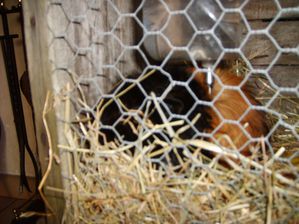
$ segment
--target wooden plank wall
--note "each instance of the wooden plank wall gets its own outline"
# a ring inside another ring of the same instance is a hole
[[[285,48],[295,48],[299,46],[299,11],[296,12],[292,10],[281,15],[269,31],[269,34],[276,40],[280,47]],[[272,69],[270,69],[269,73],[275,84],[281,87],[296,87],[299,79],[299,58],[298,53],[283,53],[278,59]],[[251,0],[245,7],[243,11],[247,18],[252,29],[255,30],[267,28],[279,11],[279,10],[273,0]],[[250,59],[255,68],[260,68],[265,69],[272,61],[278,51],[270,40],[263,35],[253,36],[253,37],[243,49],[244,54]],[[287,7],[299,7],[299,0],[280,0],[281,6],[287,11]],[[243,30],[243,34],[247,31]]]

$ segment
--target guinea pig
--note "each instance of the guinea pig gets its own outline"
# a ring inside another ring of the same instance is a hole
[[[245,156],[251,156],[250,148],[254,143],[248,143],[251,137],[258,138],[267,135],[268,131],[264,112],[257,110],[251,110],[249,104],[254,105],[259,105],[259,102],[255,99],[249,86],[245,83],[238,89],[231,88],[223,89],[224,86],[229,87],[238,87],[242,82],[243,78],[237,76],[228,69],[224,68],[217,68],[215,71],[215,76],[211,83],[207,83],[207,74],[200,72],[196,73],[196,69],[191,66],[181,65],[183,66],[173,66],[161,71],[155,70],[140,77],[136,75],[129,76],[126,81],[119,83],[115,87],[110,93],[110,97],[105,97],[102,105],[109,104],[103,111],[100,120],[102,127],[100,131],[105,135],[105,141],[134,142],[138,140],[138,131],[134,130],[133,126],[137,126],[144,121],[143,117],[145,113],[148,120],[154,125],[163,123],[163,118],[153,103],[152,93],[157,98],[165,119],[169,122],[175,120],[185,120],[184,125],[192,123],[190,127],[179,133],[178,137],[182,139],[203,138],[209,141],[215,142],[219,145],[228,148],[236,148]],[[148,145],[155,144],[151,151],[153,160],[162,161],[162,164],[166,164],[179,165],[185,158],[183,151],[186,148],[178,149],[170,149],[165,153],[155,153],[161,151],[162,146],[154,143],[157,139],[163,141],[171,143],[173,136],[166,132],[161,131],[151,135],[143,141],[143,145]],[[176,133],[183,125],[170,127]],[[228,121],[239,121],[239,126]],[[131,149],[130,153],[134,155],[136,149]],[[99,141],[103,143],[104,139],[100,137]],[[212,107],[207,105],[212,102]],[[207,134],[212,136],[207,139]],[[208,156],[214,156],[207,152]],[[132,114],[136,114],[135,118]]]

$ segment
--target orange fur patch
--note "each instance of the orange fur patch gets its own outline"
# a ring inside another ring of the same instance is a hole
[[[246,130],[249,136],[256,138],[261,137],[266,135],[268,131],[265,121],[265,116],[263,112],[257,110],[249,109],[250,105],[246,101],[241,94],[241,91],[246,97],[251,105],[258,105],[258,102],[254,98],[250,92],[247,85],[245,83],[239,90],[227,89],[221,90],[226,86],[239,86],[243,80],[243,78],[237,76],[228,70],[218,69],[215,72],[221,83],[215,78],[210,95],[208,92],[208,87],[206,83],[206,75],[203,73],[197,73],[194,79],[198,82],[200,86],[206,90],[208,97],[212,102],[215,98],[214,106],[223,118],[219,117],[216,112],[211,109],[209,111],[212,117],[211,128],[210,132],[218,128],[214,134],[214,138],[217,139],[219,144],[225,147],[233,148],[231,142],[238,149],[244,146],[249,140],[249,139],[244,132]],[[242,127],[242,129],[237,125],[225,122],[223,124],[223,119],[230,120],[239,121]],[[249,145],[242,150],[243,155],[250,155]],[[239,120],[246,111],[247,113],[243,119]]]

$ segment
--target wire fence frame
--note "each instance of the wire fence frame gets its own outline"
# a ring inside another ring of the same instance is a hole
[[[148,31],[140,19],[139,14],[147,0],[142,0],[134,10],[130,9],[133,3],[109,0],[63,1],[57,0],[49,0],[47,9],[48,27],[50,35],[49,42],[50,55],[49,59],[53,67],[51,75],[54,81],[54,90],[57,94],[64,90],[67,82],[72,83],[71,89],[67,94],[71,101],[74,110],[70,121],[76,118],[80,113],[88,111],[96,118],[95,109],[102,98],[115,96],[109,92],[118,80],[137,84],[145,96],[145,91],[137,80],[127,80],[127,74],[136,73],[135,67],[138,67],[138,62],[133,62],[133,54],[137,53],[146,66],[136,70],[142,75],[146,75],[148,70],[158,70],[171,80],[167,93],[171,90],[174,85],[182,85],[195,98],[188,86],[188,82],[174,81],[163,69],[177,51],[184,51],[198,72],[210,72],[209,68],[199,68],[190,49],[193,42],[198,35],[211,35],[218,45],[222,52],[211,66],[213,72],[227,54],[237,54],[245,64],[248,72],[239,86],[226,86],[220,82],[223,87],[220,94],[226,90],[237,90],[249,106],[246,111],[239,119],[234,121],[225,119],[220,112],[216,111],[221,120],[238,126],[249,139],[254,141],[259,140],[251,137],[243,128],[240,122],[246,115],[249,110],[254,109],[266,111],[277,119],[268,134],[264,139],[269,148],[274,159],[291,163],[291,158],[276,158],[278,150],[273,150],[270,138],[278,127],[284,127],[293,138],[299,140],[298,130],[299,122],[286,122],[285,115],[272,106],[282,93],[289,93],[298,98],[299,84],[290,87],[278,85],[272,78],[270,72],[284,54],[292,54],[297,55],[297,62],[299,52],[298,45],[294,47],[282,47],[272,34],[272,30],[280,19],[287,14],[299,14],[299,7],[284,8],[279,0],[271,1],[277,10],[275,15],[264,29],[252,29],[243,9],[252,1],[248,0],[241,1],[237,8],[228,8],[224,6],[223,1],[217,0],[213,1],[221,10],[221,14],[211,29],[202,31],[198,29],[188,14],[188,10],[196,0],[190,0],[183,10],[170,10],[167,1],[159,0],[169,15],[161,30],[155,31]],[[239,15],[246,30],[246,34],[237,48],[225,48],[216,33],[216,29],[226,15],[232,13]],[[244,49],[253,36],[262,36],[268,40],[275,49],[276,53],[268,65],[263,68],[256,68],[245,53]],[[268,101],[261,105],[252,105],[245,95],[241,90],[241,86],[256,74],[261,74],[267,80],[267,84],[274,90]],[[174,46],[163,32],[170,22],[172,16],[184,16],[193,30],[193,35],[186,46]],[[142,46],[147,36],[159,34],[171,49],[159,66],[151,64],[146,53],[142,50]],[[84,186],[80,187],[80,183],[64,163],[65,168],[62,177],[66,180],[65,187],[72,190],[71,183],[77,184],[79,189],[84,190]],[[143,33],[137,44],[132,41],[132,22],[140,28]],[[189,120],[188,116],[191,112],[192,107],[188,114],[182,115],[172,115],[170,110],[168,122],[173,118],[185,120]],[[200,104],[212,107],[217,98],[210,102],[197,102]],[[160,105],[167,107],[162,100],[166,94],[156,98]],[[79,215],[82,208],[71,205],[72,209],[76,210]],[[81,165],[74,165],[73,169],[78,173]],[[67,149],[61,149],[61,155],[69,153]],[[147,100],[155,101],[155,96],[149,96]],[[116,122],[112,127],[104,127],[115,131]],[[126,115],[135,116],[134,112],[127,112]],[[299,109],[297,105],[292,112],[296,113]],[[65,118],[62,116],[57,119],[65,122]],[[211,138],[215,131],[206,135]],[[126,148],[126,142],[119,145]],[[295,165],[292,172],[298,172]],[[82,95],[86,100],[78,100]],[[299,210],[297,205],[292,212]],[[73,201],[69,195],[66,200]],[[125,68],[129,63],[130,71]],[[213,74],[214,79],[219,80],[215,74]],[[296,181],[298,185],[298,175],[296,174]],[[78,215],[72,218],[78,219]],[[78,135],[83,137],[82,132]],[[143,106],[147,103],[145,99]],[[122,106],[118,105],[121,111]],[[293,158],[298,154],[294,153]],[[70,214],[66,211],[66,216]]]

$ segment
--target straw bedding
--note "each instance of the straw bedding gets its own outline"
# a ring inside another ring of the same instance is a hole
[[[128,111],[133,115],[126,118],[123,122],[129,123],[132,130],[138,136],[138,140],[133,143],[122,142],[118,140],[111,142],[99,142],[99,136],[105,140],[105,136],[99,131],[101,126],[100,119],[101,115],[109,103],[100,101],[96,109],[89,108],[83,97],[78,97],[78,101],[84,110],[89,112],[84,115],[70,116],[71,106],[68,87],[63,94],[54,98],[65,106],[64,133],[68,143],[57,145],[61,152],[68,154],[68,161],[60,161],[66,163],[69,168],[69,176],[65,179],[67,187],[63,189],[59,189],[52,186],[45,186],[49,191],[63,192],[67,201],[64,220],[71,220],[75,223],[248,223],[294,223],[299,220],[298,145],[297,138],[285,126],[279,126],[271,136],[271,154],[266,151],[265,142],[261,141],[261,147],[256,149],[251,157],[245,157],[232,148],[226,149],[200,139],[180,139],[178,132],[191,127],[182,120],[176,120],[170,123],[166,121],[158,125],[153,124],[147,117],[148,111]],[[180,161],[182,169],[178,169],[171,164],[159,163],[155,155],[170,151],[170,149],[183,150],[185,158]],[[276,101],[292,103],[294,111],[281,112],[286,122],[298,122],[298,99],[285,96],[279,96]],[[263,92],[259,95],[262,102],[273,90],[263,78],[256,77],[254,81],[258,85],[262,85]],[[178,125],[171,141],[161,139],[161,133],[167,133]],[[277,114],[268,113],[269,121],[273,125],[278,121]],[[154,94],[151,102],[159,112],[163,113]],[[202,153],[203,149],[217,155],[212,158],[207,157]],[[149,137],[155,139],[152,145],[142,144]],[[161,149],[158,153],[151,150],[154,145],[159,145]],[[130,153],[133,148],[136,154]],[[228,165],[223,165],[223,160]]]

